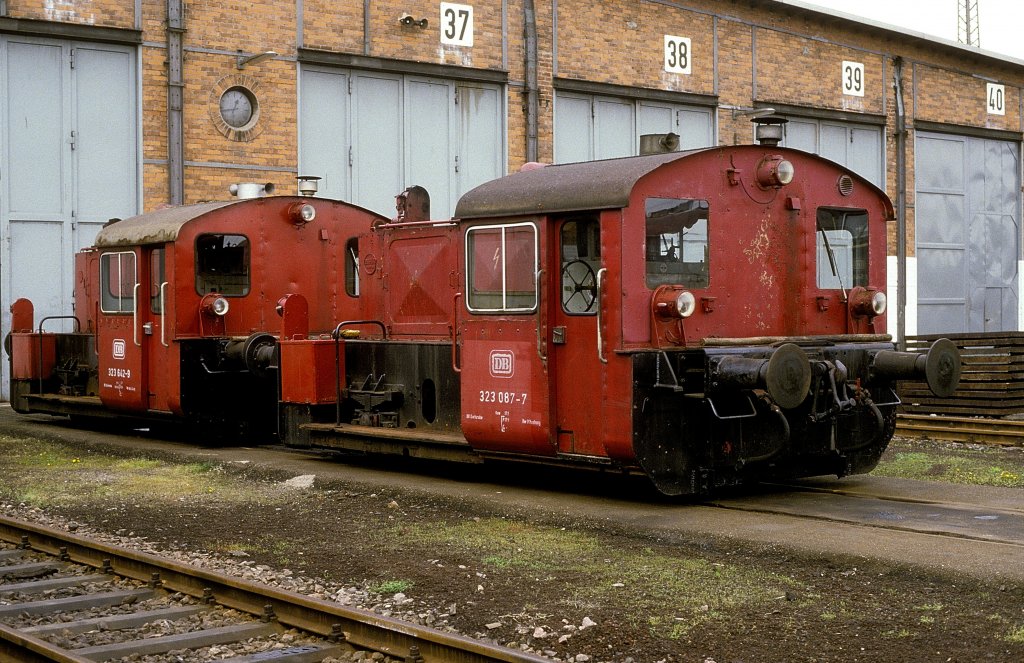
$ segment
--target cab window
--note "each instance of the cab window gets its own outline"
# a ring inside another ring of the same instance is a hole
[[[600,233],[599,222],[595,217],[566,220],[562,225],[560,233],[560,267],[561,301],[563,310],[569,314],[592,315],[596,314],[597,280],[596,275],[600,267]]]
[[[646,282],[649,289],[664,285],[679,285],[691,288],[706,288],[709,284],[709,248],[708,239],[709,205],[707,200],[665,198],[648,198],[645,203],[646,219]]]
[[[100,259],[100,281],[101,285],[100,302],[100,310],[105,313],[133,313],[135,309],[136,263],[136,255],[132,252],[104,253]]]
[[[360,292],[359,253],[358,238],[351,238],[346,242],[345,255],[345,289],[347,294],[352,297],[358,297]]]
[[[537,230],[533,223],[483,226],[468,229],[466,235],[466,250],[467,306],[473,312],[532,312],[537,306]]]
[[[164,248],[157,248],[152,251],[150,257],[150,301],[151,311],[156,314],[160,314],[164,312],[164,297],[166,296],[165,259],[165,252]]]
[[[228,234],[208,234],[199,236],[196,242],[196,290],[201,295],[213,292],[229,296],[243,296],[249,293],[250,285],[250,248],[249,241],[245,236]]]
[[[848,289],[855,286],[868,286],[868,219],[867,212],[863,210],[828,208],[818,208],[817,213],[817,269],[817,287],[823,289]]]

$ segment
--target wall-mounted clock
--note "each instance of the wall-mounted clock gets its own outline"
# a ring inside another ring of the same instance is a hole
[[[240,74],[223,77],[211,91],[211,102],[210,115],[215,127],[223,136],[236,141],[250,141],[261,133],[261,124],[265,114],[259,100],[259,84],[254,78]]]

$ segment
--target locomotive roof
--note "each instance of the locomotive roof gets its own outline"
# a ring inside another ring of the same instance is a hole
[[[186,223],[207,213],[243,201],[234,200],[228,201],[209,202],[186,206],[170,207],[131,217],[106,225],[97,235],[93,244],[97,247],[111,247],[116,246],[153,244],[170,242],[176,239],[180,230]]]
[[[585,209],[608,209],[626,206],[634,186],[640,178],[663,165],[703,150],[692,150],[652,155],[553,165],[512,174],[483,184],[471,190],[459,199],[455,212],[455,218],[474,218],[536,213],[554,213]]]

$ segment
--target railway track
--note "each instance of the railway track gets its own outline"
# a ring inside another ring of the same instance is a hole
[[[899,414],[897,418],[896,435],[911,438],[925,438],[1001,446],[1024,446],[1024,421],[1017,421],[983,418]]]
[[[341,606],[99,542],[62,531],[13,519],[0,518],[0,661],[79,663],[120,660],[129,655],[165,656],[168,661],[217,661],[229,652],[241,654],[230,659],[236,663],[276,662],[285,663],[313,663],[340,656],[345,661],[354,649],[381,652],[394,661],[410,663],[493,663],[502,662],[535,663],[546,660],[526,653]]]
[[[758,494],[719,498],[709,504],[725,509],[855,525],[880,530],[925,535],[932,539],[943,538],[968,545],[999,546],[1015,557],[1024,552],[1024,512],[1014,494],[1001,495],[997,498],[972,501],[951,501],[950,496],[931,493],[916,494],[899,487],[878,485],[846,488],[831,487],[827,481],[810,479],[790,483],[769,485],[771,489]]]

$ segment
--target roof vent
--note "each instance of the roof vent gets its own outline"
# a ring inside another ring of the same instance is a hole
[[[229,193],[241,199],[248,199],[264,197],[273,193],[275,188],[273,183],[258,184],[260,183],[245,182],[245,183],[230,184],[229,189]]]
[[[298,191],[301,196],[310,197],[315,196],[318,190],[318,183],[321,177],[317,176],[297,176],[298,187]]]
[[[645,134],[640,136],[640,144],[639,151],[640,155],[647,155],[673,152],[679,149],[680,142],[678,134],[671,133],[665,134]]]
[[[755,132],[755,137],[758,143],[763,146],[777,146],[783,138],[784,130],[784,126],[789,120],[776,116],[768,116],[766,117],[754,117],[751,121],[755,123],[756,127]]]

